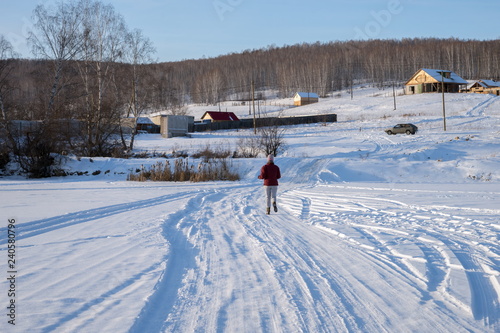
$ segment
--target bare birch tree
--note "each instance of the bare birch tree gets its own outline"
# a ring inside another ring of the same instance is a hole
[[[82,41],[81,34],[81,28],[83,20],[82,14],[77,8],[74,2],[58,2],[55,7],[48,8],[43,5],[38,5],[33,12],[33,29],[29,33],[28,41],[34,55],[40,58],[53,61],[54,66],[53,70],[54,74],[52,87],[49,96],[45,115],[43,121],[47,120],[53,110],[56,97],[61,89],[62,76],[63,68],[69,61],[74,60],[81,50]]]
[[[101,1],[81,0],[79,4],[79,10],[83,15],[83,23],[81,32],[83,40],[82,49],[79,63],[79,71],[83,84],[85,99],[82,117],[85,124],[85,130],[81,133],[84,141],[85,153],[92,155],[103,155],[109,152],[112,135],[117,131],[120,124],[121,111],[119,107],[120,102],[115,99],[113,85],[115,78],[116,63],[123,59],[125,48],[126,27],[123,18],[115,12],[111,5],[104,5]]]
[[[130,96],[127,103],[127,118],[132,118],[132,129],[130,141],[128,147],[124,136],[120,126],[121,139],[125,150],[132,150],[134,145],[135,136],[137,133],[137,121],[147,106],[147,95],[150,91],[142,85],[143,81],[142,79],[145,74],[145,64],[152,63],[152,56],[155,50],[151,41],[142,34],[141,30],[136,29],[127,34],[125,41],[126,43],[126,49],[124,55],[124,59],[130,66],[130,73],[129,80],[131,84],[130,92]]]

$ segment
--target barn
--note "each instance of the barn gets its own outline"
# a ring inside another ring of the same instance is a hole
[[[204,113],[204,114],[201,118],[202,121],[213,122],[234,121],[239,121],[239,118],[232,112],[222,112],[212,111],[208,111]]]
[[[316,93],[306,92],[297,92],[294,96],[294,105],[297,106],[301,106],[319,102],[319,97]]]
[[[444,86],[444,92],[453,93],[458,93],[462,87],[466,87],[467,82],[459,76],[453,72],[448,70],[432,69],[420,69],[405,83],[405,94],[417,94],[424,93],[441,92],[443,91],[442,87]]]

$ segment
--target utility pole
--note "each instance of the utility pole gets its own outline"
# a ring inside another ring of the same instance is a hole
[[[351,74],[350,89],[351,100],[353,100],[353,81],[352,72]]]
[[[441,74],[442,82],[441,80],[442,86],[442,99],[443,117],[443,121],[444,131],[446,131],[446,117],[445,108],[445,104],[444,83],[444,73],[442,70]]]
[[[393,90],[394,106],[394,110],[396,110],[396,99],[395,88],[395,84],[393,80]]]
[[[250,98],[252,97],[250,97],[252,94],[252,85],[251,85],[249,94],[248,99],[249,111],[249,115],[251,115],[251,107]]]
[[[256,126],[256,122],[255,105],[255,84],[253,79],[251,83],[252,91],[252,97],[253,115],[253,120],[254,130],[254,134],[257,134]]]

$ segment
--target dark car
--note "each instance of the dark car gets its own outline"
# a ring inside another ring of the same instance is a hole
[[[397,124],[396,126],[386,129],[385,132],[390,135],[394,134],[403,133],[410,134],[414,134],[418,131],[418,127],[412,124]]]

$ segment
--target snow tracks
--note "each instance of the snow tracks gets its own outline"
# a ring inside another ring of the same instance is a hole
[[[403,282],[402,288],[391,301],[392,307],[405,298],[405,306],[415,323],[402,321],[403,325],[397,330],[445,332],[453,331],[498,332],[500,325],[499,252],[497,219],[500,211],[488,208],[472,207],[479,197],[483,199],[483,206],[495,207],[495,199],[500,193],[476,192],[463,188],[459,190],[446,190],[379,188],[371,186],[351,186],[334,185],[289,191],[282,198],[293,213],[315,226],[335,236],[337,242],[343,243],[354,252],[359,251],[371,257],[370,267],[386,267],[381,270],[375,268],[375,276],[381,277],[391,285],[390,289],[398,288],[394,281]],[[395,325],[398,317],[391,317],[388,322]],[[461,202],[459,208],[448,204]],[[380,297],[377,306],[385,305]],[[426,310],[430,311],[427,315],[420,317]],[[414,323],[421,327],[412,327]]]
[[[246,185],[221,187],[215,190],[197,192],[181,209],[165,218],[163,233],[171,247],[165,259],[164,272],[130,332],[158,331],[175,332],[412,332],[421,331],[446,332],[452,331],[493,332],[498,328],[498,272],[493,264],[498,261],[498,248],[493,227],[487,222],[448,214],[443,207],[413,207],[392,199],[377,199],[378,194],[361,196],[357,193],[332,194],[333,188],[325,187],[283,191],[280,196],[280,212],[265,216],[260,186]],[[470,239],[469,231],[485,237],[479,246]]]

